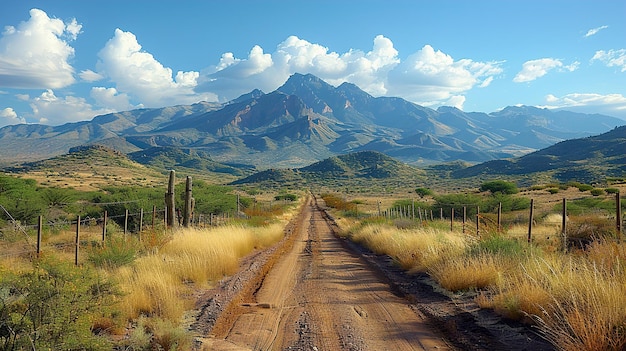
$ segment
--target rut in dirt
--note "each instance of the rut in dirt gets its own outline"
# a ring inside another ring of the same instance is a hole
[[[284,241],[280,250],[265,264],[268,268],[249,282],[249,286],[231,301],[230,305],[217,320],[209,336],[202,340],[202,350],[377,350],[389,349],[395,351],[410,350],[449,350],[454,349],[444,339],[406,299],[396,295],[380,272],[372,267],[358,254],[344,246],[341,240],[334,235],[333,224],[319,208],[315,198],[309,198],[295,222],[288,240]]]

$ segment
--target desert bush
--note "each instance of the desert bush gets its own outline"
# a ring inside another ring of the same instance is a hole
[[[114,286],[100,277],[87,267],[78,268],[68,263],[58,262],[55,258],[51,257],[38,262],[32,270],[21,273],[13,273],[3,272],[0,282],[0,323],[3,331],[0,335],[0,344],[3,350],[47,349],[56,350],[110,350],[111,346],[106,339],[92,334],[92,319],[107,313],[107,308],[111,306],[113,297],[117,294]]]
[[[417,195],[421,197],[419,198],[423,198],[426,196],[430,196],[434,195],[434,193],[431,189],[422,187],[418,188],[417,188],[414,190]]]
[[[506,194],[515,194],[519,192],[517,185],[513,183],[502,180],[494,180],[492,181],[484,182],[479,189],[481,192],[488,191],[493,194],[497,193]]]
[[[297,196],[296,194],[284,193],[282,193],[277,195],[273,198],[277,201],[285,200],[292,201],[296,201],[298,197]]]
[[[88,252],[88,261],[92,263],[94,266],[107,269],[111,269],[132,263],[137,256],[140,249],[139,243],[135,240],[128,240],[119,236],[107,238],[105,244],[92,245],[92,246]]]
[[[598,188],[595,188],[590,190],[591,195],[596,196],[604,195],[606,190]]]

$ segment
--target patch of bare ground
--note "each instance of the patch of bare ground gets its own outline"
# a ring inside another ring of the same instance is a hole
[[[255,253],[244,260],[238,273],[223,280],[216,288],[206,292],[198,300],[197,309],[189,329],[197,335],[195,349],[200,350],[412,350],[552,350],[551,346],[526,326],[503,320],[491,311],[478,309],[471,294],[452,294],[442,289],[426,275],[409,275],[397,267],[388,257],[376,255],[351,242],[338,238],[334,234],[338,228],[332,218],[313,200],[304,205],[300,213],[286,228],[286,236],[280,243],[268,250]]]

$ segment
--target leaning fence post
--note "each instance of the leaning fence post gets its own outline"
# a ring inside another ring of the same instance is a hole
[[[139,241],[141,241],[141,235],[143,227],[143,223],[144,211],[142,207],[140,210],[139,231],[138,236],[139,237]]]
[[[534,199],[531,199],[530,206],[529,220],[528,229],[528,240],[527,238],[528,243],[531,243],[532,239],[532,233],[533,215]]]
[[[43,218],[40,214],[38,217],[38,222],[37,241],[37,252],[36,252],[38,259],[40,256],[41,249],[42,229]]]
[[[80,229],[80,225],[81,219],[80,214],[77,218],[76,228],[75,243],[75,266],[78,266],[79,262],[79,251],[80,243],[79,239]]]
[[[125,211],[124,228],[124,236],[126,237],[128,229],[128,225],[129,211],[127,208]]]

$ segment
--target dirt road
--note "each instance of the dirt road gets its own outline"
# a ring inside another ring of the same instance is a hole
[[[284,252],[275,253],[276,260],[270,264],[272,270],[260,274],[258,283],[250,282],[254,288],[244,290],[220,316],[211,330],[211,335],[202,341],[202,350],[404,350],[448,350],[452,349],[403,298],[396,296],[383,277],[357,254],[345,248],[334,235],[331,223],[325,219],[314,200],[309,200],[292,229],[289,241],[284,244]]]

